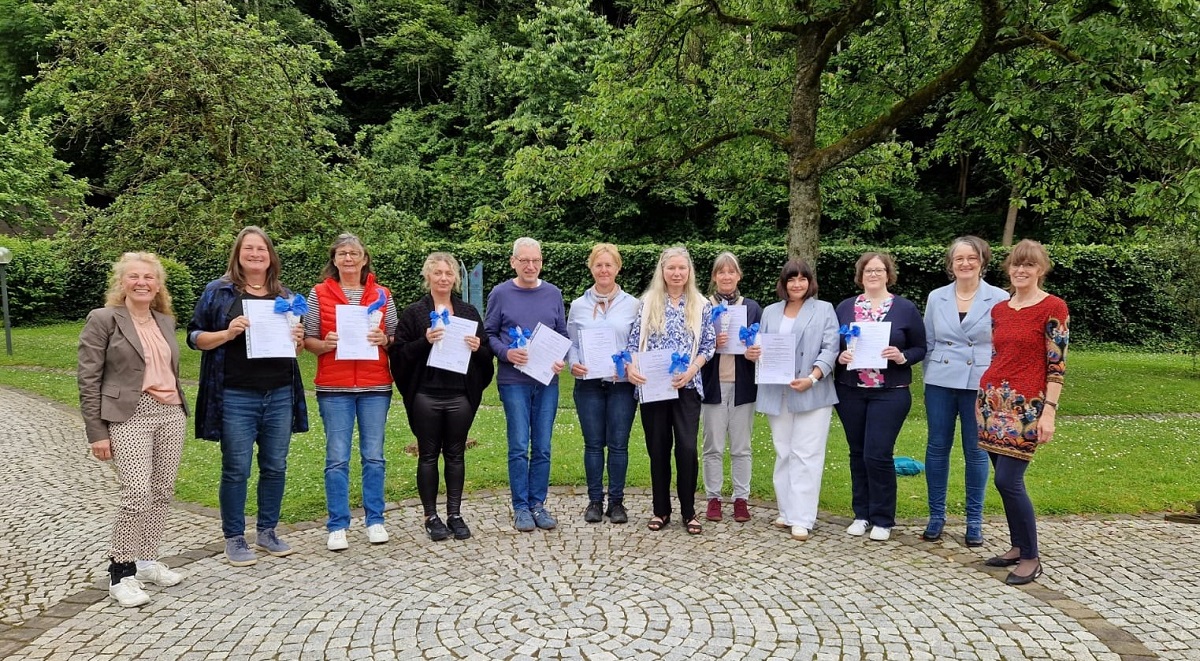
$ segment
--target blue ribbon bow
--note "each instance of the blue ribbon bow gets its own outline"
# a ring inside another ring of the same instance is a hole
[[[298,294],[290,301],[280,295],[276,298],[274,306],[274,312],[280,314],[291,313],[299,317],[304,316],[308,309],[307,303],[305,298]]]
[[[612,355],[612,359],[615,365],[616,373],[618,378],[622,379],[626,379],[626,372],[625,365],[632,362],[631,354],[627,351],[623,351]]]
[[[677,374],[685,372],[688,368],[690,363],[690,355],[685,353],[680,353],[676,352],[672,354],[671,364],[668,370],[670,374]]]
[[[431,328],[436,328],[438,322],[440,321],[443,326],[447,326],[449,322],[449,312],[447,309],[443,309],[440,313],[436,311],[430,311],[430,320]]]
[[[381,288],[377,288],[377,299],[367,307],[367,311],[368,315],[382,308],[386,303],[386,292]]]
[[[739,331],[739,337],[743,344],[748,347],[754,344],[755,340],[760,328],[760,324],[756,322],[747,327],[741,327]]]
[[[519,349],[524,348],[528,343],[528,341],[531,337],[532,333],[529,329],[523,329],[519,326],[508,328],[508,334],[512,341],[508,348],[511,349]]]
[[[722,301],[711,309],[710,316],[710,322],[715,325],[721,315],[727,312],[727,307],[724,301]]]
[[[860,336],[861,332],[861,328],[856,325],[852,326],[844,324],[839,327],[839,334],[845,341],[848,346],[852,339]]]

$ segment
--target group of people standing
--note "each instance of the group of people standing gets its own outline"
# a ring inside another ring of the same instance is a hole
[[[750,521],[751,437],[755,411],[766,414],[776,454],[773,477],[779,515],[773,524],[806,541],[815,525],[830,421],[836,410],[849,443],[854,519],[846,533],[889,540],[897,506],[893,447],[911,406],[912,365],[924,361],[929,521],[922,538],[941,539],[946,517],[946,483],[956,423],[966,461],[966,544],[983,545],[982,510],[990,458],[1011,531],[1011,549],[986,563],[1013,568],[1010,584],[1033,581],[1041,572],[1032,504],[1022,482],[1038,445],[1053,437],[1068,337],[1066,303],[1040,289],[1051,262],[1041,244],[1024,240],[1011,251],[1004,267],[1012,285],[1009,293],[982,280],[991,255],[987,244],[974,236],[956,239],[945,253],[951,283],[930,293],[923,315],[912,302],[888,291],[898,276],[893,258],[882,252],[869,252],[857,260],[855,281],[863,291],[835,306],[818,298],[818,280],[811,263],[791,259],[781,268],[775,292],[779,299],[765,308],[741,294],[738,258],[721,252],[711,270],[711,295],[700,294],[694,263],[685,247],[664,249],[646,291],[638,298],[619,286],[621,251],[607,242],[595,245],[586,260],[594,283],[567,306],[560,289],[542,279],[542,246],[530,237],[514,242],[510,265],[515,275],[489,293],[485,317],[458,296],[460,266],[450,253],[429,254],[422,268],[426,295],[398,312],[390,291],[375,280],[369,251],[355,235],[345,234],[334,240],[323,275],[305,298],[283,287],[272,240],[259,228],[247,227],[236,238],[225,274],[206,286],[187,325],[187,345],[202,352],[199,391],[193,413],[196,437],[220,442],[222,465],[219,495],[226,558],[235,567],[255,564],[257,552],[245,541],[247,487],[258,446],[256,547],[274,557],[293,553],[277,533],[291,434],[308,430],[306,400],[297,355],[304,349],[318,356],[314,386],[326,437],[327,548],[333,552],[349,548],[349,463],[357,423],[367,539],[372,545],[388,542],[384,523],[384,433],[393,387],[399,390],[418,449],[416,480],[427,534],[435,541],[472,534],[461,512],[467,436],[485,390],[495,376],[507,423],[508,471],[515,528],[518,530],[553,529],[559,524],[547,506],[559,374],[565,368],[575,377],[573,394],[584,442],[588,524],[630,520],[624,499],[631,427],[639,406],[652,479],[652,511],[646,527],[664,530],[672,518],[672,473],[682,526],[690,535],[723,518],[724,453],[731,461],[732,517],[739,522]],[[79,399],[93,456],[114,461],[121,482],[121,503],[110,546],[110,595],[124,607],[148,603],[143,584],[176,585],[184,576],[156,560],[184,441],[187,411],[179,379],[179,350],[165,271],[153,253],[127,253],[114,265],[105,307],[92,311],[79,338]],[[272,301],[290,320],[295,353],[268,358],[248,358],[247,337],[253,301]],[[756,363],[764,359],[756,334],[795,336],[795,378],[788,383],[756,383]],[[366,340],[373,354],[353,360],[339,359],[339,309],[364,306],[369,314]],[[530,331],[557,333],[570,342],[547,384],[528,373]],[[430,354],[448,335],[450,317],[474,323],[475,332],[452,335],[470,352],[464,372],[430,366]],[[612,338],[612,365],[588,364],[583,337]],[[638,359],[646,352],[670,352],[671,365],[661,384],[649,384],[655,373]],[[864,368],[855,361],[864,324],[887,322],[885,337],[876,333]],[[698,437],[702,420],[705,512],[698,514],[694,503],[700,468]],[[673,397],[643,401],[643,391],[670,381]],[[446,483],[445,519],[437,512],[439,477]],[[743,306],[745,325],[729,324],[729,308]]]

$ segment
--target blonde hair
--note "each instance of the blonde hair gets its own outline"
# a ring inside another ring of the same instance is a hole
[[[595,262],[601,254],[608,253],[612,256],[615,266],[619,271],[622,266],[622,259],[619,250],[614,244],[608,243],[596,243],[590,251],[587,261],[588,268],[591,269]]]
[[[151,309],[174,318],[171,297],[166,284],[166,272],[160,260],[154,253],[146,252],[126,252],[112,266],[105,303],[106,307],[124,306],[126,297],[122,284],[123,279],[132,264],[136,262],[141,262],[150,266],[161,285],[150,305]]]
[[[665,315],[667,292],[664,270],[668,259],[680,256],[686,259],[689,269],[689,275],[684,287],[684,313],[686,325],[692,335],[692,352],[697,351],[703,327],[703,309],[708,302],[699,291],[696,284],[694,264],[685,246],[674,246],[666,249],[662,252],[649,286],[641,297],[642,305],[642,316],[640,330],[640,350],[645,351],[648,335],[652,333],[662,333],[665,329]]]
[[[433,270],[438,263],[446,263],[450,268],[453,273],[454,281],[452,289],[455,291],[461,291],[461,279],[459,265],[456,259],[449,252],[433,252],[426,259],[422,267],[421,272],[423,279],[423,288],[427,291],[431,290],[430,281]]]

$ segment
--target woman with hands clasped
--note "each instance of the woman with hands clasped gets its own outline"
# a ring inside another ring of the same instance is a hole
[[[453,256],[444,252],[434,252],[427,257],[422,269],[427,294],[402,311],[391,354],[391,367],[396,386],[402,397],[410,427],[418,442],[417,486],[424,513],[424,527],[432,541],[441,541],[453,536],[461,541],[472,534],[460,511],[465,478],[465,454],[468,434],[486,388],[494,375],[493,357],[478,310],[453,293],[460,286],[459,264]],[[432,350],[446,336],[446,326],[451,316],[476,322],[476,332],[462,337],[470,354],[465,374],[427,365]],[[438,467],[440,457],[444,462],[447,519],[443,521],[436,510],[439,481]]]
[[[142,606],[151,600],[143,589],[143,582],[172,587],[184,578],[158,561],[158,548],[167,519],[184,442],[186,408],[179,378],[179,350],[175,334],[175,319],[161,261],[153,253],[129,252],[113,265],[105,306],[90,312],[79,339],[77,376],[81,411],[91,452],[100,461],[112,460],[120,481],[120,504],[109,547],[110,596],[124,607]]]
[[[997,304],[991,309],[993,354],[991,365],[981,378],[977,404],[979,448],[989,454],[994,470],[994,482],[1003,502],[1010,533],[1011,549],[984,562],[989,566],[1002,567],[1015,566],[1006,579],[1007,584],[1020,585],[1032,582],[1043,573],[1039,557],[1035,512],[1024,483],[1024,475],[1038,447],[1052,440],[1065,371],[1065,358],[1069,337],[1067,303],[1040,288],[1052,265],[1045,248],[1036,241],[1024,240],[1014,246],[1004,264],[1010,280],[1012,296],[1008,301]]]
[[[595,284],[570,304],[567,320],[568,337],[572,341],[566,360],[575,379],[573,395],[584,440],[584,460],[589,502],[584,514],[587,523],[601,522],[606,515],[613,524],[628,522],[628,516],[623,500],[628,461],[628,443],[637,403],[633,387],[623,375],[623,367],[611,378],[588,378],[588,368],[583,362],[581,335],[600,329],[611,332],[616,352],[623,352],[640,305],[638,299],[620,288],[616,281],[622,262],[616,245],[598,242],[591,251],[587,263]],[[607,464],[608,478],[608,506],[605,510],[604,472]],[[624,361],[623,355],[615,355],[611,360]]]
[[[357,236],[347,233],[337,237],[329,250],[329,259],[323,271],[324,280],[313,287],[307,298],[308,310],[304,316],[305,348],[318,356],[315,386],[319,410],[324,426],[326,442],[324,477],[327,508],[327,550],[340,551],[348,548],[347,531],[350,525],[349,468],[355,422],[358,426],[362,479],[361,488],[368,542],[372,544],[386,543],[389,537],[384,525],[385,477],[384,436],[391,400],[392,382],[386,349],[395,333],[397,318],[394,302],[388,289],[378,284],[372,271],[370,254]],[[337,351],[339,339],[337,310],[338,306],[360,306],[366,309],[367,325],[366,342],[376,350],[370,359],[340,359]]]
[[[662,530],[670,522],[671,508],[670,492],[672,452],[675,460],[677,493],[685,529],[690,535],[702,534],[702,526],[695,514],[695,494],[698,472],[697,439],[703,386],[699,370],[714,356],[715,334],[711,316],[711,305],[696,287],[693,262],[685,247],[677,246],[663,250],[650,285],[642,297],[642,306],[633,324],[626,348],[630,353],[658,350],[671,351],[676,358],[672,360],[671,385],[678,390],[678,398],[641,404],[641,418],[650,461],[653,499],[653,515],[648,524],[649,530]],[[647,383],[647,378],[637,369],[636,360],[628,368],[629,381],[639,388]]]
[[[790,260],[783,267],[777,285],[778,302],[772,304],[763,311],[761,329],[763,333],[792,334],[795,338],[796,351],[795,378],[790,384],[762,384],[758,385],[757,410],[767,415],[777,455],[773,479],[780,514],[774,525],[790,531],[792,538],[801,541],[807,540],[815,523],[823,471],[827,438],[834,404],[838,403],[833,380],[824,378],[831,374],[838,352],[838,327],[835,312],[831,304],[817,299],[818,286],[814,270],[804,260]],[[762,357],[762,347],[756,345],[747,348],[746,359],[756,362]]]
[[[838,403],[835,408],[844,427],[849,447],[854,521],[847,529],[848,535],[861,536],[870,528],[870,540],[887,541],[894,523],[896,504],[896,475],[893,454],[898,435],[911,406],[912,365],[922,360],[927,352],[924,322],[916,306],[907,299],[890,293],[887,288],[896,284],[896,267],[891,255],[879,252],[867,252],[857,260],[855,282],[863,288],[863,294],[845,299],[835,309],[839,324],[848,330],[843,336],[835,374]],[[887,342],[875,359],[881,359],[883,367],[851,368],[860,337],[853,335],[854,326],[879,322],[891,324]]]

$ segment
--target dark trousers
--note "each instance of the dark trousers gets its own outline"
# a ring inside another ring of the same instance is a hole
[[[908,388],[860,388],[836,383],[839,402],[835,407],[844,428],[848,443],[852,485],[852,505],[855,519],[867,520],[871,525],[886,528],[894,527],[896,503],[896,477],[894,461],[894,448],[898,435],[911,406],[911,394]]]
[[[1035,513],[1024,483],[1024,475],[1029,465],[1029,461],[993,453],[988,453],[994,468],[994,483],[1002,499],[1006,517],[1010,532],[1011,547],[1018,548],[1022,559],[1034,559],[1039,557]]]
[[[676,473],[677,494],[684,523],[695,517],[695,494],[699,469],[697,450],[697,442],[701,403],[700,397],[694,388],[682,388],[678,400],[672,400],[641,404],[641,418],[650,464],[653,499],[653,515],[664,517],[671,515],[670,489],[672,472],[671,459],[674,454]]]
[[[437,513],[436,504],[438,489],[438,463],[439,455],[444,458],[444,474],[447,498],[447,515],[451,517],[459,515],[465,476],[465,452],[467,438],[475,413],[465,395],[445,397],[418,393],[414,398],[410,419],[410,426],[418,442],[417,487],[427,517]]]

